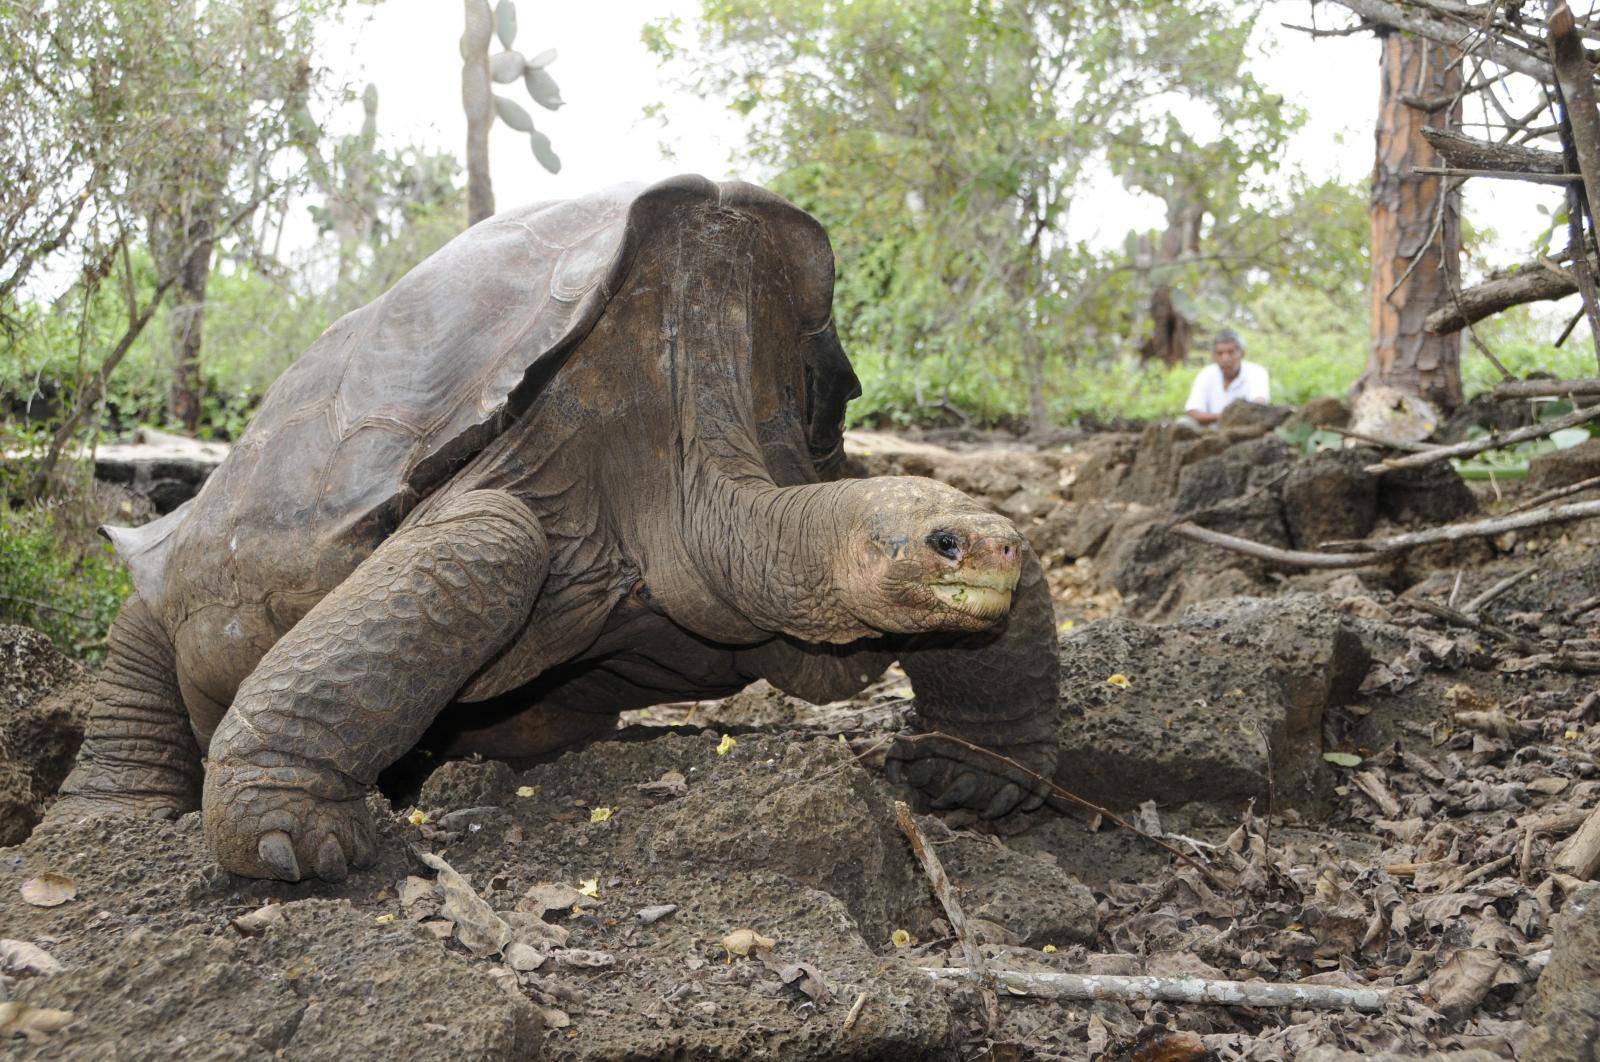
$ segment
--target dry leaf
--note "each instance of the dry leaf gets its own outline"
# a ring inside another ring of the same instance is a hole
[[[269,904],[247,914],[239,916],[231,920],[231,924],[241,935],[254,937],[263,934],[271,927],[281,923],[284,915],[281,904]]]
[[[908,931],[904,929],[895,929],[891,935],[891,942],[895,948],[904,948],[910,946],[912,942],[912,938]]]
[[[751,929],[738,929],[723,937],[720,944],[730,955],[748,956],[752,950],[769,950],[775,946],[776,940],[764,936]]]
[[[599,898],[598,879],[595,879],[585,879],[580,882],[579,891],[582,896],[594,899]]]
[[[819,1004],[826,1004],[832,997],[832,993],[819,971],[812,964],[800,962],[777,967],[776,972],[784,983],[798,989],[804,994]]]
[[[516,796],[524,798],[530,798],[538,794],[539,790],[539,786],[522,785],[516,791]]]
[[[73,1011],[34,1007],[26,1003],[14,1002],[0,1003],[0,1041],[19,1035],[34,1043],[42,1042],[50,1034],[62,1029],[73,1021],[75,1015]]]
[[[554,949],[549,952],[547,957],[559,965],[581,968],[597,968],[615,965],[616,959],[612,954],[600,951],[580,949]]]
[[[545,962],[545,955],[526,943],[518,942],[513,942],[506,947],[504,954],[506,963],[514,970],[521,972],[528,972],[536,969]]]
[[[563,883],[546,883],[530,887],[516,905],[516,910],[536,914],[542,918],[549,911],[562,911],[571,909],[589,894]]]
[[[675,904],[666,904],[645,907],[636,912],[637,919],[644,924],[652,924],[676,912],[679,907]]]
[[[599,823],[607,821],[613,817],[613,809],[610,807],[596,807],[591,810],[590,823]]]
[[[75,898],[77,894],[76,884],[72,879],[64,875],[53,873],[44,873],[25,881],[20,888],[22,898],[29,904],[40,907],[57,907]]]
[[[511,929],[446,861],[432,853],[422,853],[420,857],[424,863],[438,871],[438,880],[445,898],[443,914],[457,925],[457,938],[469,951],[480,957],[499,954],[511,940]]]
[[[29,976],[50,976],[61,971],[61,964],[42,948],[28,942],[11,939],[0,939],[0,973]]]
[[[1120,689],[1127,689],[1131,684],[1127,676],[1120,673],[1115,673],[1108,677],[1107,684]]]
[[[643,792],[681,798],[687,791],[686,777],[678,771],[666,771],[657,781],[638,784],[636,788]]]
[[[407,821],[414,826],[421,826],[429,822],[429,818],[427,814],[419,809],[413,809],[407,817]]]

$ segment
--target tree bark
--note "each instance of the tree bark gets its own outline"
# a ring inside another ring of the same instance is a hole
[[[488,0],[464,0],[465,27],[460,46],[463,61],[462,82],[462,99],[467,122],[467,167],[468,225],[475,224],[494,214],[494,201],[488,161],[488,138],[494,115],[488,52],[493,22]]]
[[[1167,203],[1167,227],[1162,236],[1153,269],[1161,279],[1153,287],[1149,306],[1150,332],[1142,342],[1140,350],[1143,361],[1158,360],[1169,367],[1181,364],[1189,354],[1193,329],[1192,322],[1177,307],[1169,277],[1175,264],[1185,258],[1197,255],[1204,208],[1185,185],[1174,190]]]
[[[1424,328],[1431,333],[1451,333],[1511,307],[1531,302],[1562,298],[1577,291],[1577,285],[1570,275],[1559,272],[1540,263],[1531,263],[1488,278],[1480,283],[1461,291],[1459,300],[1449,299],[1424,319]]]
[[[1445,45],[1391,31],[1383,37],[1380,107],[1370,205],[1372,269],[1372,345],[1367,369],[1358,386],[1385,385],[1416,393],[1448,412],[1462,401],[1459,334],[1438,335],[1428,332],[1425,321],[1431,311],[1449,304],[1459,276],[1460,236],[1459,192],[1447,189],[1442,177],[1415,173],[1417,166],[1438,166],[1442,159],[1421,133],[1428,117],[1403,101],[1409,95],[1441,96],[1454,93],[1462,87],[1459,53]],[[1451,121],[1459,120],[1459,103],[1451,114]]]
[[[169,318],[172,324],[173,375],[168,400],[168,415],[192,435],[197,429],[200,421],[202,392],[201,355],[205,301],[215,237],[216,211],[210,204],[195,208],[176,241],[183,258],[177,265],[177,279],[169,306]]]

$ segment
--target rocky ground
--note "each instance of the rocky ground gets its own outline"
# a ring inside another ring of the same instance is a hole
[[[380,864],[338,887],[244,881],[212,867],[197,822],[112,819],[29,831],[59,781],[85,712],[85,675],[28,630],[0,630],[0,809],[0,950],[0,1049],[21,1058],[410,1057],[1284,1059],[1413,1057],[1592,1059],[1600,1032],[1600,889],[1557,861],[1600,800],[1600,699],[1585,668],[1600,626],[1600,527],[1579,525],[1421,551],[1379,566],[1325,574],[1284,571],[1173,536],[1175,518],[1297,549],[1504,508],[1515,496],[1470,489],[1451,473],[1363,476],[1371,451],[1300,454],[1292,428],[1339,416],[1326,406],[1285,414],[1240,410],[1222,432],[1191,436],[1165,426],[1031,447],[972,436],[852,436],[860,469],[935,475],[979,496],[1024,527],[1049,568],[1062,626],[1062,787],[1099,810],[1059,797],[1038,814],[987,828],[961,813],[915,819],[948,873],[968,924],[962,941],[897,823],[881,750],[912,707],[897,670],[853,702],[811,707],[761,685],[727,700],[634,712],[613,737],[521,773],[491,762],[451,762],[373,802],[383,831]],[[991,968],[1027,974],[1136,974],[1383,989],[1381,1012],[985,995],[926,969],[968,966],[970,945]],[[1543,467],[1525,493],[1588,474],[1578,454]],[[1416,607],[1453,601],[1475,626]],[[1485,605],[1478,595],[1526,571]]]

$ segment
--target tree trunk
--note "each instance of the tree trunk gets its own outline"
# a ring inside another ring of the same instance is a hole
[[[177,241],[182,259],[178,266],[173,298],[168,306],[172,332],[173,375],[168,402],[168,415],[191,435],[197,430],[201,414],[202,379],[200,367],[205,301],[215,237],[216,210],[209,205],[197,208],[181,231]]]
[[[1401,101],[1407,96],[1428,98],[1452,95],[1461,88],[1460,53],[1434,42],[1390,31],[1382,38],[1381,91],[1370,207],[1372,274],[1372,344],[1367,368],[1357,387],[1385,384],[1420,395],[1448,413],[1462,398],[1459,333],[1437,335],[1426,330],[1428,314],[1449,304],[1459,283],[1460,233],[1459,191],[1444,192],[1444,177],[1414,173],[1418,166],[1439,166],[1443,161],[1421,132],[1431,116]],[[1460,104],[1451,111],[1449,125],[1459,123]]]
[[[1167,224],[1153,268],[1158,280],[1153,287],[1149,305],[1150,331],[1139,347],[1142,361],[1158,360],[1169,367],[1181,364],[1189,354],[1192,337],[1192,323],[1177,306],[1170,278],[1177,261],[1197,255],[1204,209],[1187,187],[1180,186],[1172,192],[1167,205]]]
[[[494,115],[488,56],[493,20],[488,0],[464,0],[465,26],[460,48],[463,60],[462,87],[463,105],[467,120],[467,167],[468,225],[475,224],[495,213],[488,159],[488,138]]]

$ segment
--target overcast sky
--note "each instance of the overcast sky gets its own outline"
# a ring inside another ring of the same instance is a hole
[[[594,0],[580,5],[521,2],[517,48],[528,56],[552,46],[559,54],[551,69],[568,104],[554,113],[528,105],[538,127],[550,136],[564,167],[553,177],[536,165],[525,137],[496,122],[491,135],[490,156],[496,203],[500,209],[539,199],[567,197],[623,180],[652,180],[684,172],[758,179],[762,175],[735,171],[731,158],[738,145],[739,122],[722,107],[673,90],[640,42],[640,28],[649,19],[675,15],[691,23],[699,5],[693,0]],[[460,104],[458,41],[463,10],[455,0],[385,0],[327,34],[325,59],[337,79],[358,88],[370,80],[380,89],[379,132],[388,146],[415,143],[462,154],[466,127]],[[1292,143],[1287,161],[1314,173],[1364,181],[1371,167],[1378,84],[1378,42],[1369,36],[1313,39],[1280,26],[1280,22],[1308,23],[1309,4],[1283,1],[1270,7],[1258,30],[1256,74],[1273,90],[1310,111],[1311,121]],[[1532,204],[1556,201],[1550,188],[1481,180],[1468,186],[1468,218],[1499,233],[1493,258],[1522,256],[1543,223]],[[1109,174],[1091,175],[1075,198],[1070,235],[1115,244],[1130,228],[1157,226],[1163,213],[1154,199],[1127,193]],[[645,104],[663,102],[672,119],[666,129],[642,116]],[[331,130],[345,132],[360,121],[358,103],[328,123]],[[1324,26],[1335,16],[1333,4],[1318,8]],[[522,85],[496,87],[521,101]],[[661,144],[669,144],[676,157],[663,158]]]

